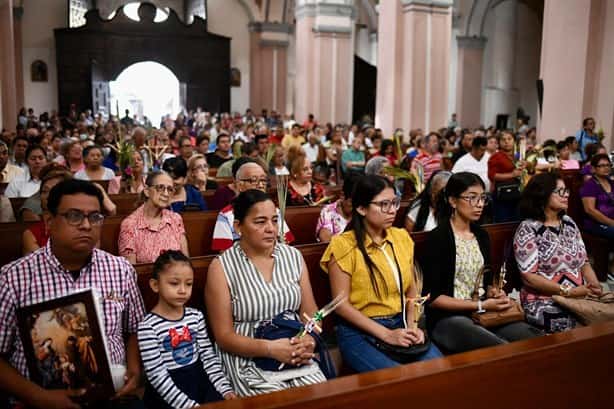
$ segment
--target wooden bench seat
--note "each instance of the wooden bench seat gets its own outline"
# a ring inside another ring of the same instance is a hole
[[[611,355],[614,342],[614,321],[566,332],[430,360],[367,373],[341,377],[321,384],[287,390],[253,397],[202,405],[202,409],[340,409],[399,408],[407,406],[414,408],[473,408],[478,407],[515,408],[611,408],[613,403],[608,392],[614,381],[614,374],[604,358]]]

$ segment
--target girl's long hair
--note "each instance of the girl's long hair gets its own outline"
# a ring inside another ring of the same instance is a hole
[[[366,250],[365,243],[367,233],[364,218],[357,210],[360,207],[367,208],[376,196],[387,188],[394,189],[393,184],[387,179],[383,177],[374,175],[367,175],[357,180],[352,193],[352,217],[346,228],[346,231],[353,231],[355,236],[357,246],[364,259],[368,269],[371,283],[377,296],[380,297],[380,290],[376,280],[376,273],[383,279],[382,272],[378,270]],[[386,294],[387,296],[387,288],[384,288]]]

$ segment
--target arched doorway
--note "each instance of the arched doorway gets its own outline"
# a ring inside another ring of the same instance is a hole
[[[180,98],[180,83],[174,73],[167,67],[159,63],[151,61],[146,61],[133,64],[123,70],[114,81],[109,82],[112,113],[115,114],[116,107],[119,107],[119,111],[122,117],[125,109],[129,109],[132,115],[137,114],[139,118],[148,117],[155,126],[165,114],[169,114],[174,118],[186,104]]]

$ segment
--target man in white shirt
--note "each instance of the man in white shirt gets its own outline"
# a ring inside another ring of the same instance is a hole
[[[304,150],[309,161],[313,163],[317,161],[319,150],[319,141],[318,137],[315,132],[309,130],[308,137],[308,142],[302,145],[302,149]]]
[[[485,185],[487,193],[490,190],[490,182],[488,176],[488,161],[490,156],[486,151],[486,147],[488,142],[486,138],[482,136],[473,138],[471,150],[457,160],[452,169],[452,173],[469,172],[476,174],[481,177]]]

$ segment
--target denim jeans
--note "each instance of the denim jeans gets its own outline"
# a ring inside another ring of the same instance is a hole
[[[586,229],[588,232],[598,236],[610,239],[614,239],[614,226],[608,226],[600,224],[599,225],[589,228]]]
[[[336,328],[338,344],[342,355],[345,362],[357,372],[364,372],[397,366],[401,364],[391,359],[385,354],[375,347],[368,339],[372,337],[346,322],[340,322]],[[401,313],[391,318],[374,318],[373,320],[382,325],[390,329],[402,328],[402,324]],[[421,355],[416,358],[416,361],[423,361],[435,358],[442,357],[441,353],[432,342],[429,349]]]

